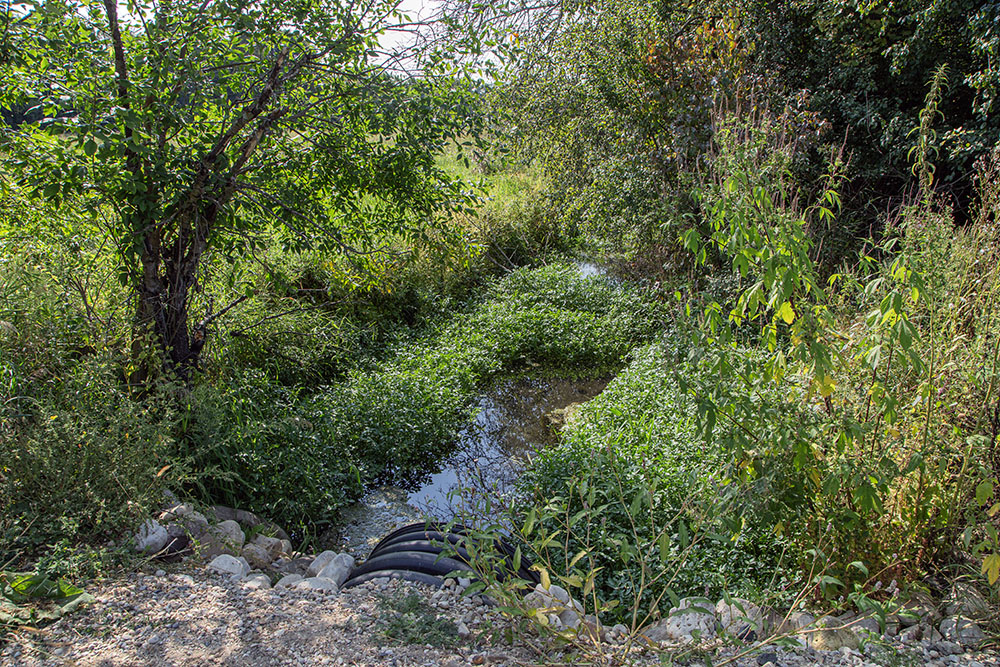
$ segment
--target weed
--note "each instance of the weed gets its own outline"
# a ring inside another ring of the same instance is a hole
[[[380,604],[386,611],[379,620],[383,627],[382,632],[387,639],[401,644],[425,644],[442,648],[453,647],[460,643],[456,625],[450,620],[437,616],[436,612],[419,594],[411,592],[402,597],[380,596]]]

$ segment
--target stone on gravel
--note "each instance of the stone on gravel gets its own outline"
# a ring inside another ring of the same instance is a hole
[[[859,648],[860,644],[858,636],[850,628],[837,628],[821,628],[809,635],[808,640],[809,644],[816,650],[831,651],[837,651],[845,648],[853,650]]]
[[[284,551],[281,540],[261,534],[256,534],[252,540],[252,544],[263,549],[267,554],[270,562],[278,558]]]
[[[337,553],[333,551],[327,550],[316,556],[306,570],[305,576],[310,578],[318,576],[319,572],[323,570],[337,555]]]
[[[669,617],[660,621],[646,630],[643,634],[653,642],[662,643],[668,641],[690,643],[716,636],[716,619],[714,611],[714,604],[704,598],[688,597],[680,600],[678,606],[671,609]]]
[[[254,589],[271,589],[271,583],[270,579],[266,574],[260,573],[254,573],[256,574],[251,574],[244,578],[241,583],[245,588]]]
[[[304,579],[302,575],[295,573],[291,574],[288,574],[281,578],[273,587],[276,589],[290,588]]]
[[[208,569],[222,574],[226,574],[237,580],[244,578],[250,572],[251,568],[248,562],[243,557],[237,558],[229,554],[221,554],[213,559],[208,566]]]
[[[316,575],[317,577],[329,579],[335,582],[338,588],[346,581],[354,567],[355,561],[354,557],[346,553],[342,553],[337,555]]]
[[[577,633],[579,637],[583,637],[594,643],[603,641],[607,641],[608,637],[607,629],[603,626],[595,615],[589,614],[583,617],[582,621],[577,628]]]
[[[971,620],[960,616],[952,616],[942,620],[939,627],[939,630],[943,638],[951,642],[956,642],[965,646],[975,645],[984,639],[985,635],[977,624]]]
[[[230,520],[224,520],[212,528],[214,532],[230,542],[237,548],[241,548],[245,542],[245,534],[240,526],[237,522]]]
[[[279,540],[281,547],[281,553],[287,555],[289,558],[293,556],[294,552],[293,546],[290,540],[286,539]]]
[[[292,587],[302,590],[316,590],[330,594],[338,594],[339,588],[335,582],[329,579],[317,577],[309,577],[298,582]]]
[[[245,542],[245,536],[242,530],[235,521],[228,520],[210,527],[200,539],[198,547],[199,553],[205,558],[210,558],[222,554],[239,555]]]
[[[264,569],[268,567],[272,560],[268,552],[262,547],[256,544],[251,543],[243,546],[241,554],[250,564],[254,569]]]
[[[933,599],[925,593],[918,591],[912,594],[907,601],[903,603],[897,615],[901,626],[908,627],[925,621],[933,625],[943,618]]]
[[[135,549],[140,552],[149,553],[156,553],[162,550],[170,539],[168,532],[157,520],[149,519],[143,523],[135,536]]]

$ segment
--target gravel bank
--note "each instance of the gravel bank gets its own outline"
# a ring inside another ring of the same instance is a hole
[[[511,628],[511,621],[481,601],[396,580],[372,582],[334,595],[299,589],[259,589],[198,568],[184,567],[172,573],[138,574],[88,587],[98,601],[38,633],[24,634],[0,652],[0,666],[66,665],[316,665],[425,666],[587,664],[587,659],[532,635],[510,642],[499,641]],[[969,667],[1000,665],[997,653],[978,651],[951,654],[928,642],[917,642],[910,646],[869,644],[861,650],[818,651],[810,648],[790,650],[768,647],[730,663],[741,667],[827,665],[965,665]],[[620,642],[603,645],[596,664],[664,664],[660,655],[636,647],[627,653]],[[736,656],[733,648],[716,649],[713,664]],[[702,665],[696,653],[679,664]]]

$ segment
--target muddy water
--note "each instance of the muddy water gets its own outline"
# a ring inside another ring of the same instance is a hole
[[[442,462],[438,472],[415,482],[409,490],[395,487],[382,487],[369,492],[362,501],[347,509],[341,527],[321,540],[324,548],[348,551],[358,556],[365,556],[379,539],[398,525],[429,518],[447,520],[456,516],[483,517],[495,513],[495,508],[509,503],[513,484],[529,456],[539,448],[555,442],[563,409],[594,397],[603,390],[608,380],[577,381],[554,379],[521,378],[500,381],[478,399],[476,418],[459,434],[454,453]]]

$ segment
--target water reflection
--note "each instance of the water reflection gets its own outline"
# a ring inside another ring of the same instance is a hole
[[[428,516],[445,519],[464,512],[480,513],[485,501],[504,504],[509,500],[512,485],[522,470],[526,457],[537,448],[555,441],[558,418],[553,412],[575,403],[580,403],[596,396],[607,385],[607,380],[586,381],[525,379],[501,381],[492,391],[480,398],[476,419],[460,432],[456,451],[443,464],[442,469],[408,497],[407,502]],[[454,495],[458,489],[465,489],[461,497]]]
[[[527,456],[539,448],[556,441],[560,410],[592,398],[602,391],[608,380],[579,381],[556,379],[521,378],[500,381],[479,398],[477,417],[459,433],[454,453],[441,462],[438,472],[418,481],[414,489],[408,491],[397,487],[380,487],[369,492],[362,501],[346,509],[338,527],[320,538],[320,547],[346,551],[365,558],[379,538],[399,525],[427,518],[449,520],[458,516],[466,523],[497,520],[500,515],[490,509],[509,505],[514,483],[522,470]]]

